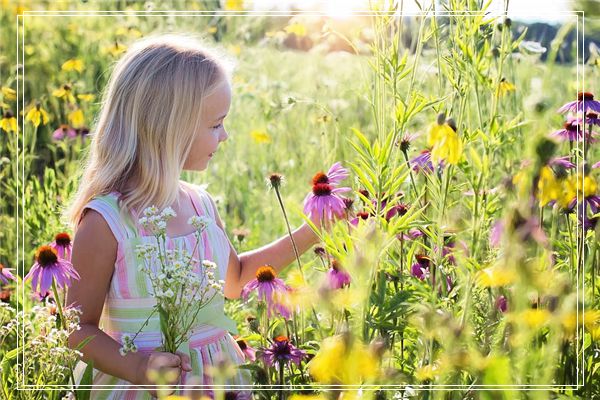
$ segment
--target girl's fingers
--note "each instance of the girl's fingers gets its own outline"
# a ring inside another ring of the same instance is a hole
[[[181,360],[181,368],[184,370],[189,372],[192,371],[191,361],[190,356],[182,352],[178,351],[175,353],[180,356]]]

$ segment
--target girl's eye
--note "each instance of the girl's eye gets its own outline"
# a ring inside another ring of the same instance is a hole
[[[222,122],[221,124],[219,124],[215,126],[212,127],[212,129],[218,129],[222,127],[223,126]]]

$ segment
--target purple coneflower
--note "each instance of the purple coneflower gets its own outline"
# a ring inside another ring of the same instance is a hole
[[[69,234],[65,232],[60,233],[56,234],[55,239],[49,246],[57,250],[58,256],[62,259],[70,261],[71,259],[71,255],[72,247],[71,238]]]
[[[245,340],[241,339],[237,339],[236,341],[238,345],[243,353],[246,359],[250,360],[251,361],[256,361],[256,349],[255,349],[248,345],[248,344]]]
[[[357,226],[360,220],[367,220],[370,216],[371,215],[367,212],[364,211],[356,213],[356,217],[350,221],[351,224],[355,226]]]
[[[0,264],[0,281],[2,285],[8,284],[10,280],[16,280],[15,276],[11,273],[9,268],[5,268],[3,264]]]
[[[411,267],[411,274],[415,277],[421,280],[424,280],[429,277],[429,267],[431,259],[427,255],[419,254],[414,257],[418,260]]]
[[[31,278],[33,290],[42,293],[47,293],[52,286],[53,279],[59,288],[67,287],[70,283],[71,279],[79,279],[80,276],[69,261],[64,259],[59,259],[57,250],[49,246],[45,245],[38,248],[35,257],[36,261],[29,272],[25,277],[25,282]]]
[[[247,299],[251,291],[257,290],[257,296],[259,301],[264,301],[267,305],[267,316],[270,317],[273,312],[276,311],[280,313],[284,318],[288,318],[290,314],[289,310],[277,301],[277,296],[284,296],[291,290],[284,282],[284,281],[276,277],[276,273],[272,266],[266,265],[259,268],[256,273],[256,278],[245,285],[241,293],[241,297],[245,300]]]
[[[396,236],[398,240],[414,240],[424,235],[422,231],[421,231],[417,228],[411,228],[407,233],[403,233]]]
[[[60,125],[58,129],[57,129],[53,132],[52,137],[55,140],[61,140],[65,138],[65,136],[69,138],[73,138],[77,136],[77,132],[72,128],[68,125],[64,124]]]
[[[496,300],[495,305],[497,309],[503,313],[505,313],[507,310],[507,306],[508,306],[506,297],[504,295],[500,295]]]
[[[589,207],[592,215],[597,214],[600,210],[600,197],[596,195],[591,195],[586,197],[580,202],[578,206],[579,212],[579,218],[580,222],[585,230],[594,230],[598,221],[598,217],[589,217],[587,211]]]
[[[503,220],[497,220],[492,226],[490,230],[489,243],[490,247],[495,248],[501,247],[500,246],[503,234],[505,229],[505,225]]]
[[[339,289],[349,285],[351,281],[351,278],[347,271],[343,268],[337,260],[332,260],[331,267],[326,274],[327,282],[327,286],[332,290]]]
[[[600,102],[595,100],[593,94],[589,92],[579,92],[577,97],[577,101],[574,101],[567,103],[557,110],[561,113],[572,112],[582,112],[586,113],[590,110],[600,114]]]
[[[313,185],[317,183],[327,183],[333,186],[337,186],[338,185],[349,176],[348,170],[342,166],[340,162],[335,162],[330,168],[326,174],[318,173],[313,179]],[[322,175],[326,175],[325,176],[327,180],[323,181]],[[318,182],[315,181],[315,178],[319,178]]]
[[[271,347],[264,350],[263,356],[265,362],[269,367],[276,363],[281,366],[284,364],[288,364],[292,362],[299,366],[301,362],[302,358],[306,356],[305,352],[295,347],[286,336],[279,336],[275,338]]]
[[[590,167],[593,169],[595,169],[600,168],[600,162],[598,162],[594,164]]]
[[[315,183],[311,191],[306,197],[304,201],[304,213],[310,217],[324,217],[331,221],[334,214],[340,218],[342,218],[346,209],[344,201],[338,194],[351,191],[351,189],[347,187],[336,188],[332,184],[326,183]],[[315,178],[319,175],[318,173]]]
[[[411,142],[415,139],[417,138],[418,134],[414,134],[404,133],[398,144],[400,148],[400,149],[403,153],[407,153],[410,148]]]
[[[552,133],[551,136],[559,137],[563,140],[572,141],[581,141],[584,137],[584,131],[581,125],[581,118],[569,118],[564,124],[563,129],[558,130]]]
[[[570,161],[570,156],[564,156],[560,157],[556,157],[551,159],[548,164],[552,167],[561,167],[565,169],[571,169],[575,167],[575,164]]]
[[[596,112],[588,112],[586,113],[585,122],[589,125],[595,125],[600,126],[600,118],[598,113]]]
[[[433,164],[431,160],[431,154],[430,150],[425,150],[421,151],[419,155],[410,160],[410,164],[415,172],[419,172],[422,171],[428,173],[433,172],[434,168]],[[440,161],[440,166],[443,167],[443,161],[444,160]]]
[[[388,222],[395,216],[404,216],[408,211],[409,207],[408,205],[403,203],[398,203],[400,204],[395,205],[388,210],[385,217]]]

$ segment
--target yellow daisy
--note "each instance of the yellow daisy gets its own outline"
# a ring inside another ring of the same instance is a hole
[[[0,121],[0,128],[7,132],[17,132],[17,121],[16,119],[10,111],[6,111],[3,116],[3,117]]]
[[[53,91],[53,96],[64,99],[70,103],[75,103],[75,98],[72,92],[72,89],[70,85],[66,84],[60,88]]]
[[[445,114],[440,114],[436,123],[432,124],[428,133],[428,145],[432,146],[431,155],[432,162],[439,164],[442,160],[449,164],[457,165],[460,160],[462,153],[462,142],[456,131],[453,121],[449,119],[445,121]]]
[[[16,91],[10,88],[2,86],[2,95],[4,100],[15,100],[16,98]]]
[[[73,71],[82,72],[84,68],[84,65],[82,60],[78,59],[69,59],[62,64],[61,69],[64,71]]]
[[[49,121],[49,117],[46,111],[41,108],[41,104],[38,102],[36,102],[35,106],[30,109],[25,116],[25,120],[30,122],[37,128],[40,124],[45,125]]]

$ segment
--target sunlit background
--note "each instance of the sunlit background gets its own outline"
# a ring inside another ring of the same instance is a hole
[[[523,0],[519,1],[509,1],[508,12],[510,18],[526,21],[563,22],[574,17],[572,11],[578,9],[573,1],[561,0]],[[343,18],[351,16],[353,12],[369,9],[369,0],[333,0],[329,1],[315,0],[258,0],[254,2],[254,9],[261,10],[275,9],[280,10],[298,9],[303,10],[317,10],[326,12],[330,17]],[[419,7],[414,0],[399,1],[400,8],[407,14],[419,12]],[[504,14],[505,0],[493,0],[489,8],[491,15]],[[431,6],[431,0],[424,0],[419,2],[422,8],[426,9]],[[437,10],[443,10],[438,1]],[[595,3],[599,8],[600,3]]]

